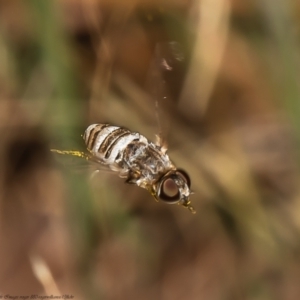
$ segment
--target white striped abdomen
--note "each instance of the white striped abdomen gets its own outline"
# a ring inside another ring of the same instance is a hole
[[[93,124],[88,127],[85,132],[83,137],[87,146],[87,148],[95,157],[99,158],[101,162],[105,164],[110,165],[114,164],[118,154],[123,152],[126,147],[133,141],[148,143],[147,139],[138,133],[134,133],[122,127],[114,126],[107,124]]]

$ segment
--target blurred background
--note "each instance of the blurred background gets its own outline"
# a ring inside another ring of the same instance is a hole
[[[76,299],[157,299],[161,300],[192,299],[220,300],[251,299],[300,299],[300,264],[299,141],[300,131],[299,46],[300,1],[175,0],[50,0],[6,1],[0,0],[0,250],[0,295],[12,297],[31,296],[72,296]],[[115,174],[101,172],[91,178],[94,169],[80,159],[51,153],[50,149],[85,151],[85,146],[81,136],[88,125],[98,122],[124,126],[141,133],[152,141],[160,131],[168,142],[168,153],[175,164],[189,173],[195,194],[190,199],[197,212],[195,216],[181,206],[156,203],[147,191],[133,185],[127,185]]]

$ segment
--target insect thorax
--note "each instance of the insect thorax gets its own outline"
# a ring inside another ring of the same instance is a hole
[[[120,162],[125,168],[127,167],[129,172],[136,177],[140,181],[144,181],[145,184],[151,184],[158,180],[160,176],[172,168],[173,166],[169,159],[167,155],[162,153],[158,147],[151,143],[145,143],[138,141],[132,141],[124,150],[122,159]]]

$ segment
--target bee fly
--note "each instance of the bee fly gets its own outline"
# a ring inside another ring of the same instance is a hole
[[[190,187],[191,182],[187,173],[181,169],[177,169],[171,161],[166,153],[166,148],[148,141],[144,136],[136,132],[132,132],[125,128],[106,124],[93,124],[88,127],[83,136],[88,152],[51,150],[51,151],[62,154],[67,154],[84,158],[88,160],[108,166],[112,170],[118,173],[119,177],[126,178],[126,183],[134,184],[149,191],[154,198],[170,204],[179,204],[189,209],[192,213],[196,212],[191,205],[189,198],[191,194]]]

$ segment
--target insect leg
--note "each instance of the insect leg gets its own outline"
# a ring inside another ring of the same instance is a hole
[[[186,201],[188,202],[179,202],[178,204],[183,206],[187,208],[191,213],[195,214],[196,212],[196,211],[193,206],[192,206],[190,201]]]
[[[91,180],[101,171],[97,169],[98,170],[93,171],[91,175],[90,174],[90,178]]]
[[[149,185],[151,186],[147,186],[145,187],[153,197],[156,202],[159,202],[159,199],[157,198],[157,194],[153,187],[154,186]]]

